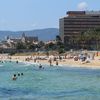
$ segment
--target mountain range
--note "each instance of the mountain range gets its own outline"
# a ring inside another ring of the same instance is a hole
[[[12,38],[20,38],[21,37],[23,32],[24,32],[26,36],[38,36],[38,38],[41,42],[41,39],[43,41],[54,40],[56,37],[56,35],[59,35],[59,30],[56,28],[46,28],[44,29],[39,29],[27,31],[0,31],[0,40],[5,40],[7,36],[11,37]]]

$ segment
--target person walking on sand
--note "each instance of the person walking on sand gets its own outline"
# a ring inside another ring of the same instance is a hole
[[[49,62],[51,67],[52,65],[52,61],[50,57]]]

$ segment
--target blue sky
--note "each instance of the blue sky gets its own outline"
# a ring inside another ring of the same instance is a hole
[[[99,3],[100,5],[100,0],[0,0],[0,30],[11,30],[15,31],[22,30],[29,30],[45,28],[58,28],[59,26],[59,18],[60,18],[66,15],[66,11],[71,10],[100,10]]]

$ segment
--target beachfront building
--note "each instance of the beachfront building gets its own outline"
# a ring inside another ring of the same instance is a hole
[[[100,11],[68,11],[66,16],[60,19],[59,22],[59,30],[60,36],[65,45],[68,44],[73,44],[72,47],[75,48],[76,46],[74,42],[76,42],[72,40],[72,38],[76,38],[77,37],[82,33],[92,29],[100,28]],[[81,43],[80,45],[82,45]]]

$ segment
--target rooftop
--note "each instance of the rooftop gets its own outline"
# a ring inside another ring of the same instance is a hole
[[[67,14],[69,16],[81,16],[88,15],[86,16],[91,15],[99,15],[100,17],[100,11],[68,11]]]

